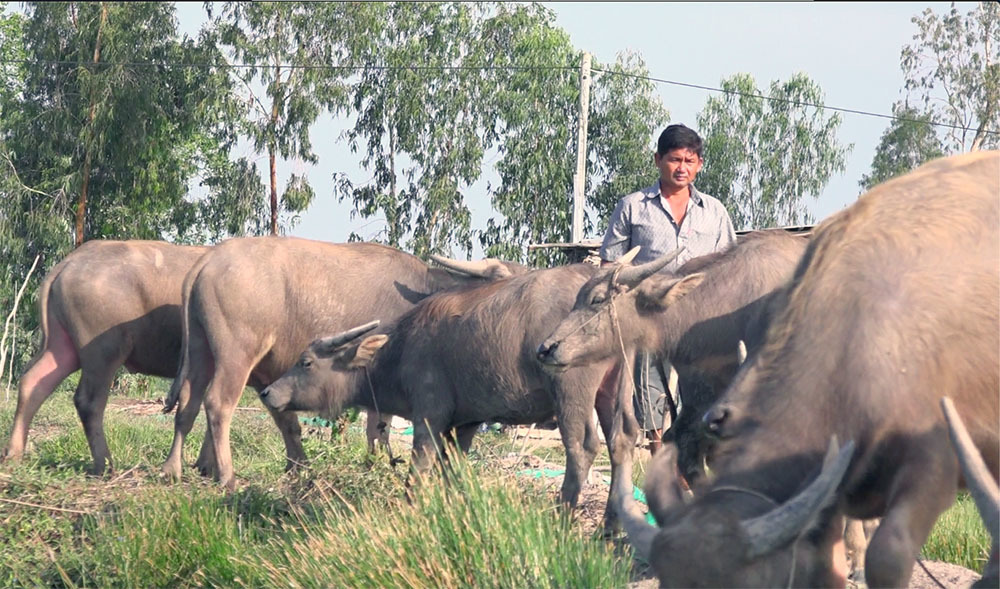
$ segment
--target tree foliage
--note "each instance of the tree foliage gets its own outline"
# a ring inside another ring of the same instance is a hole
[[[362,165],[373,173],[370,181],[358,187],[338,175],[337,191],[340,200],[350,199],[355,208],[354,213],[366,218],[381,215],[385,227],[374,236],[376,240],[423,255],[444,252],[454,243],[467,250],[471,249],[471,216],[464,197],[465,190],[480,176],[484,149],[482,135],[485,113],[479,106],[484,91],[483,72],[470,65],[482,62],[484,49],[476,43],[478,25],[487,6],[467,3],[412,3],[373,4],[355,5],[353,21],[360,32],[349,39],[349,52],[354,63],[365,64],[352,91],[352,107],[357,116],[355,125],[344,134],[352,151],[362,150]]]
[[[859,184],[865,191],[878,184],[910,171],[927,161],[944,155],[943,145],[934,128],[929,114],[922,114],[917,110],[898,103],[893,108],[894,119],[882,136],[873,159],[871,172],[862,176]]]
[[[307,209],[314,194],[303,174],[291,178],[284,194],[279,198],[277,179],[277,159],[297,158],[308,163],[317,163],[310,137],[310,128],[325,109],[338,109],[346,95],[339,71],[316,65],[337,63],[341,56],[342,40],[350,31],[348,6],[336,3],[278,2],[226,2],[213,20],[213,34],[220,44],[228,48],[241,67],[232,69],[234,75],[242,84],[251,113],[240,122],[241,132],[249,137],[257,151],[267,153],[270,194],[270,232],[277,235],[280,209],[295,213]],[[210,16],[212,3],[206,3]]]
[[[640,55],[630,52],[624,52],[619,55],[615,64],[608,66],[596,65],[595,70],[601,70],[595,78],[588,129],[589,179],[594,186],[587,189],[588,205],[594,209],[596,222],[588,223],[588,232],[602,234],[619,199],[624,195],[654,184],[658,178],[658,172],[654,164],[655,139],[670,118],[656,93],[647,68]]]
[[[945,130],[945,149],[949,154],[981,149],[994,149],[1000,146],[1000,4],[993,2],[981,2],[967,14],[961,14],[953,2],[947,14],[939,15],[929,8],[911,20],[917,27],[914,43],[903,47],[901,61],[908,99],[921,104],[934,122],[958,127]]]
[[[805,196],[818,196],[834,172],[843,171],[850,147],[841,145],[836,136],[841,117],[836,114],[826,117],[823,109],[807,105],[823,103],[823,96],[819,87],[804,74],[797,74],[785,82],[773,81],[766,93],[762,92],[749,74],[737,74],[722,81],[723,96],[709,98],[697,118],[699,130],[704,140],[704,166],[696,182],[699,189],[720,199],[727,207],[737,228],[762,228],[813,222],[803,202]]]

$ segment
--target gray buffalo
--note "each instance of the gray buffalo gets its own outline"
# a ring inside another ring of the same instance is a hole
[[[538,348],[539,360],[551,367],[581,365],[621,355],[620,346],[658,352],[676,367],[681,385],[682,404],[680,415],[668,434],[679,447],[679,466],[687,479],[694,482],[701,470],[697,438],[699,418],[734,377],[739,364],[738,343],[744,341],[749,354],[758,349],[767,325],[768,306],[780,288],[790,280],[808,240],[779,229],[742,234],[736,245],[725,251],[691,259],[675,273],[660,271],[673,258],[673,254],[629,269],[602,268],[579,292],[572,311]]]
[[[566,472],[561,493],[562,502],[575,505],[583,482],[600,444],[592,418],[596,406],[612,459],[612,496],[626,488],[631,492],[631,444],[611,431],[618,359],[613,358],[556,373],[545,370],[535,359],[535,346],[569,311],[576,292],[597,270],[590,264],[577,264],[530,272],[485,285],[441,293],[425,300],[374,335],[320,339],[308,347],[294,367],[260,394],[264,403],[273,410],[338,412],[347,406],[376,407],[414,421],[413,470],[425,471],[433,460],[443,432],[488,421],[515,424],[535,423],[556,415],[566,453]]]
[[[112,241],[92,240],[83,244],[55,266],[44,279],[38,293],[39,314],[43,341],[40,350],[30,363],[19,383],[18,400],[9,441],[4,453],[10,459],[23,454],[31,421],[41,405],[67,376],[79,369],[82,373],[73,399],[93,457],[92,473],[101,475],[112,463],[104,434],[103,421],[110,386],[118,368],[123,365],[131,372],[170,378],[176,374],[181,343],[180,305],[183,277],[208,247],[182,246],[154,241]]]
[[[313,339],[374,319],[394,319],[431,293],[461,285],[488,280],[526,270],[520,265],[493,260],[480,262],[476,276],[429,267],[416,256],[386,246],[368,243],[337,244],[286,237],[233,238],[218,245],[201,258],[185,279],[183,300],[184,326],[181,363],[166,403],[166,412],[179,402],[172,448],[162,468],[166,475],[176,478],[181,474],[183,442],[204,400],[211,443],[196,461],[203,473],[212,472],[221,483],[231,489],[235,483],[229,441],[229,429],[233,413],[246,383],[260,391],[290,368]],[[294,414],[271,411],[285,442],[288,469],[306,460],[301,443],[301,429]]]
[[[708,452],[713,484],[689,504],[675,503],[657,507],[658,530],[637,516],[635,503],[625,496],[626,527],[639,552],[648,554],[664,586],[825,586],[845,584],[837,549],[843,517],[882,518],[866,552],[866,575],[869,586],[906,587],[917,555],[938,515],[953,502],[961,477],[943,416],[933,408],[942,394],[952,398],[994,480],[1000,463],[1000,317],[1000,152],[981,152],[937,160],[871,190],[853,205],[825,220],[815,233],[779,305],[760,350],[747,361],[723,396],[704,416],[704,426],[716,438]],[[680,497],[674,472],[666,468],[650,478],[674,490],[664,496]],[[841,451],[824,463],[824,450],[833,438],[847,441]]]

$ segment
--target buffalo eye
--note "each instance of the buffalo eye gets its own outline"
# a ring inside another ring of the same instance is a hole
[[[307,358],[301,358],[299,362],[299,366],[305,368],[309,368],[312,364],[312,360]]]
[[[604,303],[607,299],[606,294],[594,294],[591,299],[591,305],[598,305]]]

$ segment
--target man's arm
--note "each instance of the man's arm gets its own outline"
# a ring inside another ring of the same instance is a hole
[[[631,248],[631,226],[630,217],[624,196],[618,202],[609,220],[608,228],[605,234],[599,254],[602,261],[602,266],[611,263],[623,255]]]
[[[727,210],[723,207],[723,212],[720,224],[719,237],[716,242],[715,251],[717,252],[725,250],[736,244],[736,234],[730,217]]]

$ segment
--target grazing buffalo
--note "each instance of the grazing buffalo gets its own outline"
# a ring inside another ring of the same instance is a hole
[[[162,468],[166,475],[176,478],[181,474],[183,441],[204,401],[211,444],[196,462],[203,473],[213,472],[222,485],[232,488],[235,483],[229,440],[230,421],[246,382],[260,392],[294,364],[302,350],[315,338],[375,319],[393,320],[429,294],[459,285],[488,280],[526,270],[520,265],[492,260],[480,263],[480,275],[460,274],[428,266],[417,257],[390,247],[368,243],[335,244],[287,237],[257,237],[230,239],[216,246],[198,262],[185,279],[183,305],[184,327],[181,363],[165,406],[167,412],[179,401],[173,446]],[[285,442],[288,469],[305,460],[301,442],[301,429],[294,414],[271,411]]]
[[[13,459],[23,453],[31,420],[41,405],[67,376],[79,369],[82,373],[73,399],[93,457],[92,473],[99,475],[112,466],[103,428],[103,418],[110,386],[117,370],[123,363],[129,371],[168,378],[176,374],[181,343],[180,303],[184,276],[208,247],[174,245],[155,241],[110,241],[92,240],[83,244],[55,266],[42,282],[38,296],[43,343],[20,381],[17,407],[5,456]]]
[[[598,269],[586,263],[533,271],[489,284],[437,294],[425,300],[374,335],[362,337],[357,334],[318,340],[309,346],[294,367],[260,394],[264,403],[273,410],[338,412],[348,405],[375,408],[406,417],[414,423],[412,468],[419,473],[431,465],[442,433],[456,427],[460,432],[482,422],[521,424],[540,422],[556,414],[566,453],[566,472],[561,493],[561,501],[575,506],[583,482],[599,447],[599,439],[592,419],[595,405],[607,440],[612,464],[612,495],[626,488],[631,492],[631,444],[611,432],[618,359],[613,358],[556,373],[545,370],[535,359],[535,346],[569,311],[576,292]]]
[[[982,577],[973,587],[992,588],[1000,586],[1000,509],[1000,488],[991,476],[990,472],[950,398],[944,397],[941,401],[942,410],[948,423],[950,436],[960,462],[963,476],[992,540],[989,559],[983,572]]]
[[[836,552],[843,517],[882,518],[866,552],[866,576],[869,586],[906,587],[915,559],[937,516],[953,502],[961,476],[943,416],[934,406],[943,394],[952,398],[994,480],[1000,463],[1000,317],[1000,152],[980,152],[933,161],[904,176],[878,186],[819,226],[782,298],[760,350],[747,361],[723,396],[704,416],[705,427],[716,437],[707,455],[714,482],[689,504],[660,505],[657,509],[658,530],[637,516],[635,503],[625,496],[626,527],[639,552],[648,554],[664,586],[844,586]],[[829,469],[819,467],[831,437],[847,441]],[[677,479],[668,468],[651,478],[675,490],[663,495],[677,499]]]
[[[791,278],[808,240],[779,229],[747,233],[729,250],[692,259],[674,273],[659,271],[674,258],[672,254],[630,269],[603,268],[581,288],[572,311],[538,348],[538,359],[548,366],[574,366],[621,356],[621,346],[656,352],[667,358],[678,371],[682,401],[680,416],[668,434],[679,447],[679,465],[687,480],[694,482],[701,470],[698,446],[698,419],[730,383],[737,370],[739,341],[744,341],[750,354],[759,346],[767,325],[767,307],[778,291]]]

